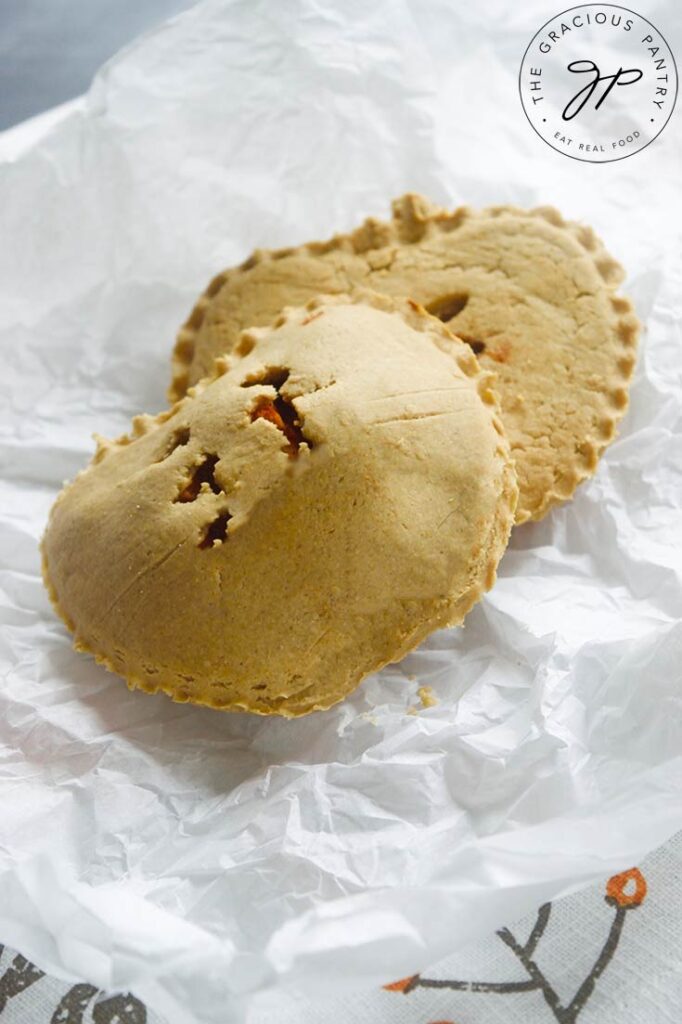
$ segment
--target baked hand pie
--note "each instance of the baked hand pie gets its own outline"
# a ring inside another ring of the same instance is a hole
[[[413,194],[395,201],[390,223],[370,219],[351,234],[278,251],[258,251],[243,264],[215,277],[178,336],[171,394],[177,398],[209,369],[215,357],[232,349],[243,327],[268,323],[284,305],[304,303],[317,292],[338,293],[360,284],[387,295],[411,297],[436,315],[472,347],[484,368],[495,372],[502,418],[515,460],[520,488],[517,522],[541,518],[551,507],[569,498],[579,483],[593,473],[627,406],[627,386],[635,361],[638,326],[630,300],[616,293],[623,274],[589,227],[565,221],[555,209],[544,207],[529,211],[507,206],[448,212]]]
[[[44,576],[55,606],[75,636],[75,645],[127,679],[129,686],[216,708],[295,716],[331,706],[353,690],[365,675],[403,656],[434,629],[459,622],[492,583],[512,525],[517,494],[514,469],[487,373],[482,373],[469,347],[416,305],[362,294],[352,297],[319,298],[302,308],[287,309],[270,327],[242,332],[230,355],[168,412],[134,419],[132,433],[111,442],[101,440],[91,464],[57,497],[43,541]]]

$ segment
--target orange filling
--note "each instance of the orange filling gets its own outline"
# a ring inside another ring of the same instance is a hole
[[[279,395],[274,401],[269,399],[262,399],[251,413],[251,420],[264,419],[276,426],[285,436],[287,443],[283,448],[291,458],[296,458],[301,442],[304,440],[295,408]]]

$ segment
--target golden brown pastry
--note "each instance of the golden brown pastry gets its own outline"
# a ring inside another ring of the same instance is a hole
[[[540,518],[553,506],[571,496],[579,482],[592,474],[627,405],[627,384],[634,365],[638,326],[629,300],[615,293],[623,272],[589,228],[565,221],[556,210],[546,207],[528,211],[504,206],[475,211],[464,207],[448,213],[418,196],[408,195],[395,202],[390,224],[371,219],[351,234],[288,249],[257,252],[240,267],[218,274],[198,303],[179,336],[175,351],[172,395],[179,398],[188,386],[205,374],[218,354],[230,351],[243,327],[268,323],[284,305],[303,303],[319,292],[338,293],[360,284],[389,295],[412,297],[444,321],[472,347],[484,368],[496,372],[502,418],[516,463],[520,489],[517,522]]]
[[[130,686],[213,707],[293,716],[328,707],[352,691],[365,675],[401,657],[437,627],[458,623],[492,583],[511,528],[517,495],[514,471],[489,383],[468,346],[452,337],[440,322],[411,304],[366,296],[322,299],[284,313],[272,327],[243,333],[230,354],[180,402],[161,416],[136,418],[132,435],[100,444],[91,465],[63,490],[52,511],[43,544],[45,578],[57,609],[75,635],[75,645],[126,678]]]

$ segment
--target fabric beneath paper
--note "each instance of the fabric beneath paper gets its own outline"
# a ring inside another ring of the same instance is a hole
[[[612,1024],[640,1024],[644,1021],[676,1022],[682,997],[682,959],[679,936],[682,913],[682,833],[619,879],[607,880],[542,908],[498,934],[488,936],[419,975],[393,981],[383,989],[317,1001],[302,998],[287,1010],[273,994],[268,1006],[249,1015],[249,1024],[364,1024],[423,1024],[426,1020],[447,1024],[502,1024]],[[164,1020],[129,993],[111,996],[85,983],[70,985],[45,975],[7,949],[0,958],[0,1024],[174,1024],[171,1019]],[[509,947],[509,935],[528,950],[532,943],[532,976]],[[613,893],[620,894],[621,906],[613,902]]]

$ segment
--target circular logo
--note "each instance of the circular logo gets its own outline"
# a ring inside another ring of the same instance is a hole
[[[542,26],[529,43],[523,58],[519,75],[519,87],[523,108],[532,127],[547,144],[568,157],[593,163],[610,162],[630,156],[649,145],[661,132],[670,118],[676,101],[678,84],[676,64],[670,48],[658,29],[642,16],[623,7],[609,4],[584,4],[560,13]]]

